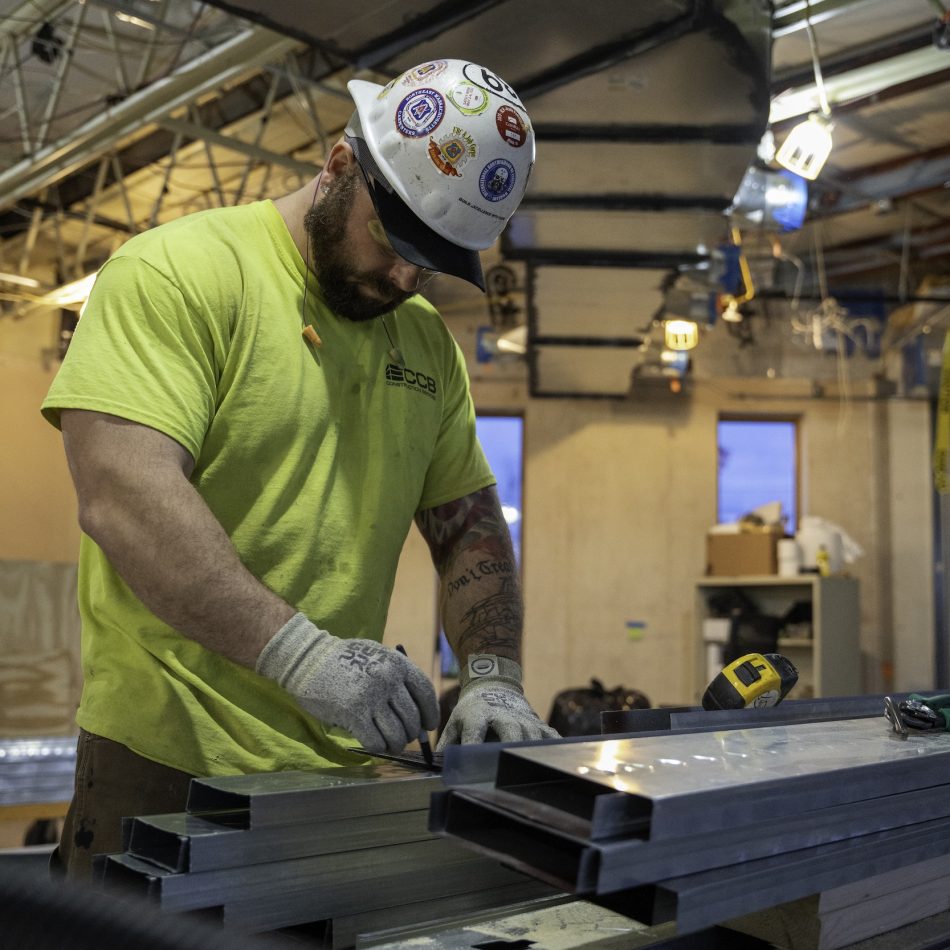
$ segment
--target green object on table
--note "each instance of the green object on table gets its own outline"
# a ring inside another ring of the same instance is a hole
[[[950,730],[950,693],[946,693],[929,696],[921,694],[913,693],[908,696],[908,700],[917,700],[938,714],[944,720],[944,730]]]

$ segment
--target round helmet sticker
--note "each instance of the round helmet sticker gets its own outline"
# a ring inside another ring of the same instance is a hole
[[[484,167],[479,177],[479,189],[482,196],[488,201],[495,202],[505,199],[513,190],[515,183],[516,175],[514,166],[509,161],[499,158],[491,161]]]
[[[395,120],[398,131],[403,135],[410,138],[419,138],[427,135],[436,129],[442,120],[445,110],[445,101],[438,92],[430,88],[422,88],[407,95],[399,104],[396,110]]]
[[[456,84],[448,93],[448,100],[465,115],[474,115],[479,114],[487,108],[489,100],[488,92],[469,82],[463,81]]]
[[[513,147],[519,148],[527,142],[528,129],[522,117],[517,110],[509,106],[502,106],[496,113],[496,126],[503,140]]]
[[[455,126],[451,131],[441,137],[438,141],[430,137],[428,151],[430,158],[439,170],[447,176],[459,178],[463,177],[461,170],[469,160],[474,158],[477,154],[477,145],[473,137],[467,131]]]
[[[401,84],[407,86],[412,86],[419,85],[430,80],[446,69],[448,63],[444,60],[437,60],[420,65],[405,73],[401,78]]]
[[[524,108],[521,100],[515,91],[502,79],[485,68],[472,63],[466,63],[463,69],[463,76],[472,82],[519,107]]]

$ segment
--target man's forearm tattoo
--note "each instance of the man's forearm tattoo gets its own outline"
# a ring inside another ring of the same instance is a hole
[[[462,590],[481,583],[485,579],[511,576],[514,572],[514,566],[511,560],[507,558],[484,558],[469,566],[467,570],[456,577],[448,580],[446,586],[447,593],[449,597]]]
[[[419,528],[428,543],[435,566],[443,577],[450,573],[453,559],[462,550],[482,550],[489,561],[510,559],[510,545],[499,541],[510,537],[495,491],[490,487],[453,501],[421,512],[415,518]]]
[[[514,578],[505,579],[500,590],[490,596],[475,603],[460,617],[459,630],[459,647],[463,654],[478,653],[489,653],[516,654],[519,648],[523,617],[522,600]]]

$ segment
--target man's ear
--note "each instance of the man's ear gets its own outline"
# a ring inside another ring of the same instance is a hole
[[[352,147],[341,138],[332,147],[327,156],[323,172],[324,186],[334,179],[345,175],[356,161]]]

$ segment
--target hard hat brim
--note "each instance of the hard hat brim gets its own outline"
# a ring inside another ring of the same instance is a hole
[[[391,244],[397,254],[416,266],[458,277],[473,284],[485,292],[485,283],[478,251],[462,247],[447,240],[423,222],[395,192],[378,167],[365,140],[357,136],[347,135],[346,140],[353,150],[356,159],[366,179],[376,212]]]

